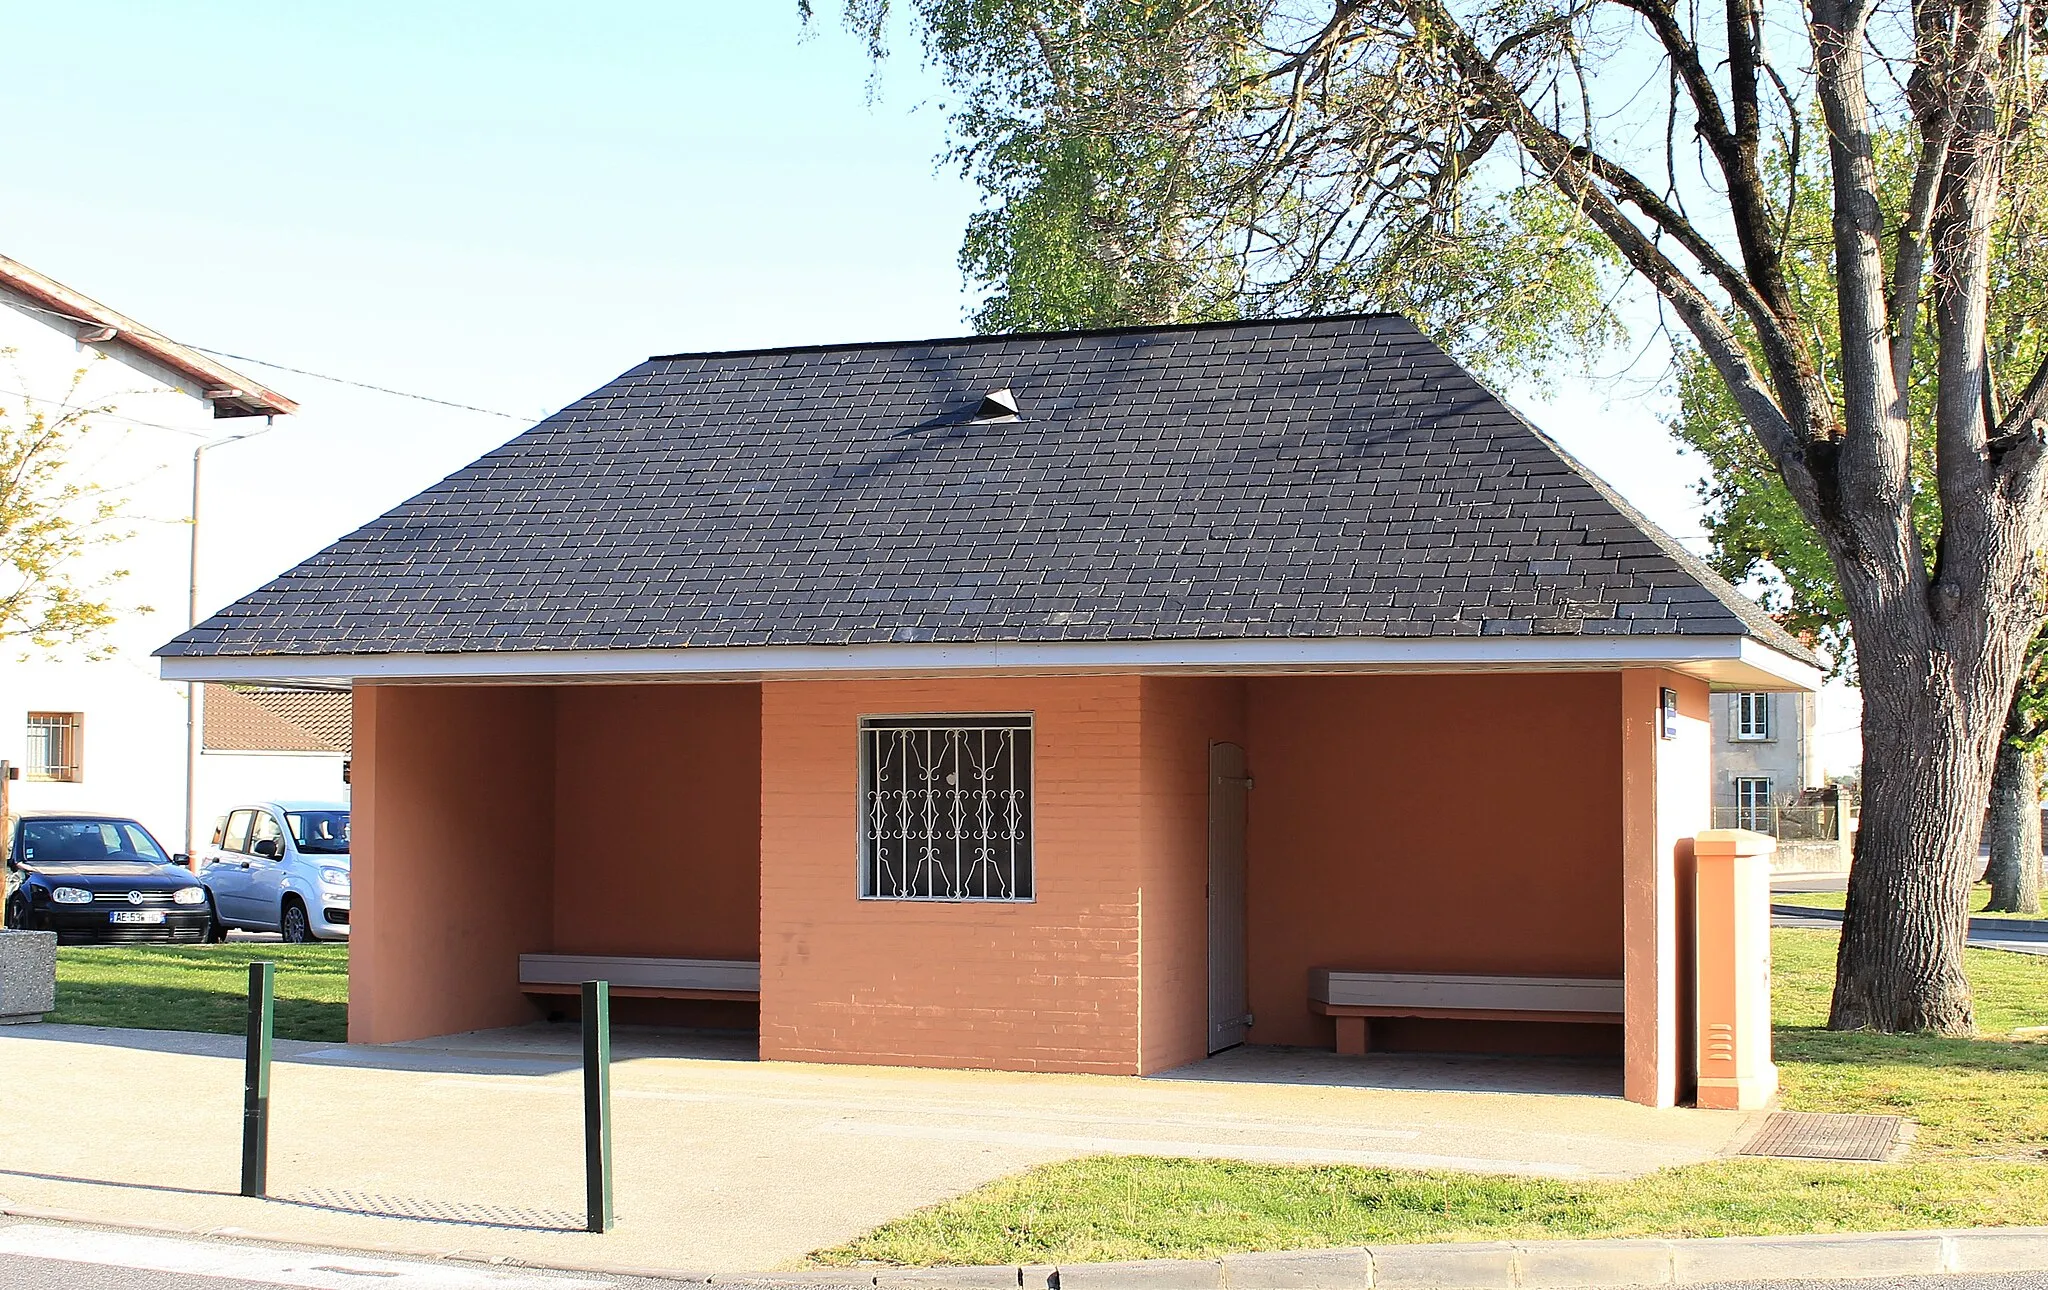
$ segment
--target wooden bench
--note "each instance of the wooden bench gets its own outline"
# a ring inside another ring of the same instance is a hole
[[[1624,1013],[1623,981],[1618,978],[1549,977],[1422,973],[1359,972],[1320,968],[1310,971],[1310,1010],[1336,1019],[1338,1053],[1362,1054],[1370,1050],[1370,1018],[1403,1017],[1621,1024]]]
[[[521,954],[519,961],[519,982],[524,994],[577,995],[584,980],[609,980],[614,997],[632,997],[759,1002],[759,963],[755,961],[713,960],[558,954]]]

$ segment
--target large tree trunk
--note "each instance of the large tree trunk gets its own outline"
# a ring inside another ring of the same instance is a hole
[[[1973,648],[1929,633],[1926,618],[1898,632],[1878,614],[1858,623],[1859,662],[1864,684],[1864,789],[1829,1027],[1969,1036],[1975,1031],[1970,986],[1962,968],[1968,909],[1994,760],[2033,620],[1993,604],[1977,624]]]
[[[2026,719],[2016,695],[2008,715],[1994,768],[1988,825],[1991,856],[1985,877],[1992,887],[1987,911],[2039,914],[2042,859],[2039,766],[2035,752],[2026,745]]]

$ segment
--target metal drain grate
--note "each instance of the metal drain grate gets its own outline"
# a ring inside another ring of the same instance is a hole
[[[1852,1161],[1882,1161],[1888,1157],[1906,1122],[1899,1116],[1778,1112],[1768,1115],[1761,1129],[1739,1150],[1738,1155]]]
[[[326,1188],[299,1190],[279,1199],[301,1206],[364,1215],[505,1228],[582,1231],[586,1225],[585,1215],[507,1205],[470,1203],[392,1196]]]

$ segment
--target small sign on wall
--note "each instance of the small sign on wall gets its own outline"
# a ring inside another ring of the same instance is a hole
[[[1676,689],[1665,687],[1660,690],[1660,737],[1665,740],[1676,740],[1678,733],[1678,698]]]

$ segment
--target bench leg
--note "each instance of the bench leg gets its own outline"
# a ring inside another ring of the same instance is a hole
[[[1334,1018],[1336,1025],[1336,1053],[1343,1055],[1365,1055],[1369,1050],[1369,1018],[1361,1016],[1339,1016]]]

